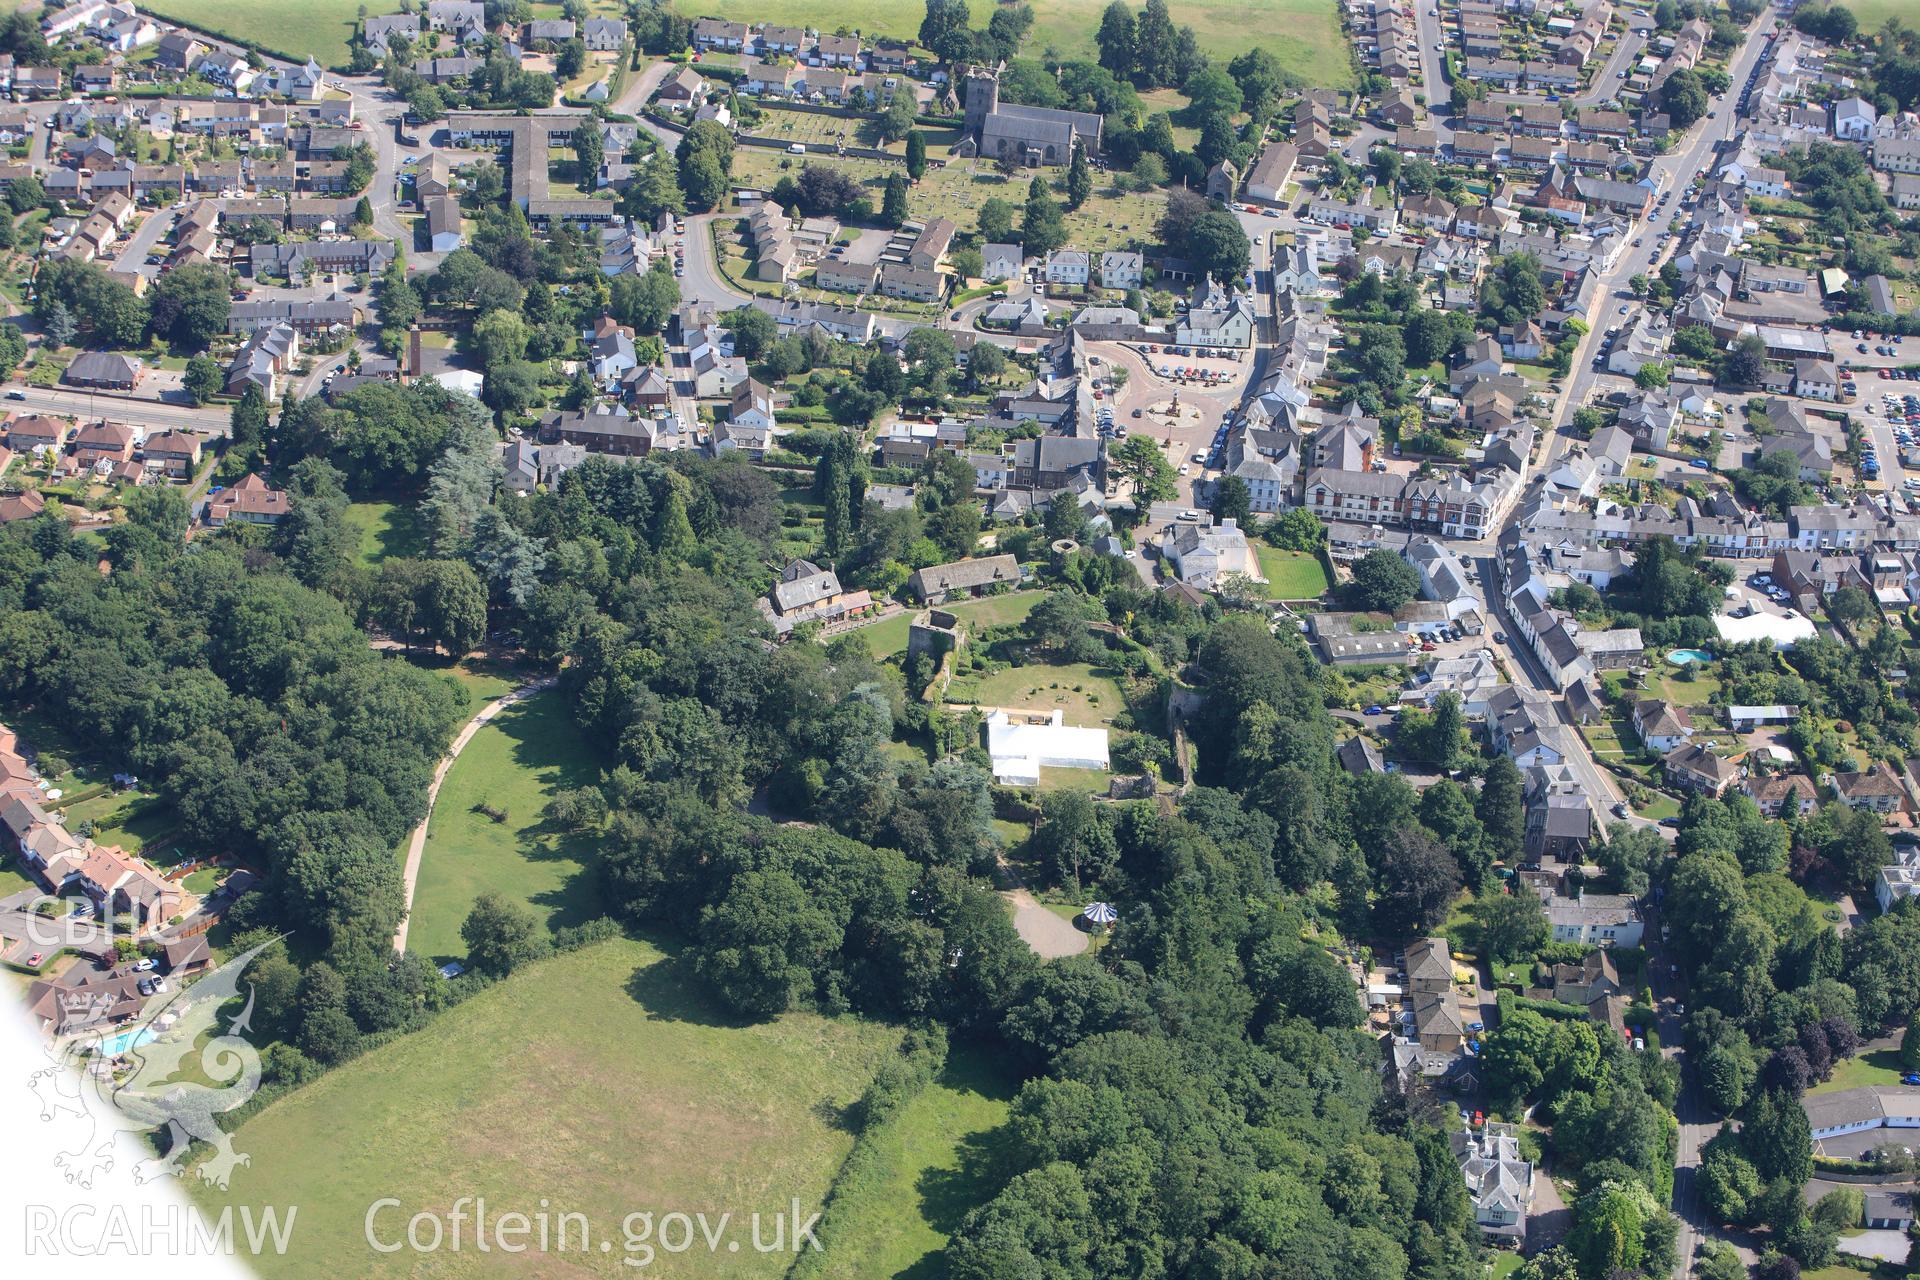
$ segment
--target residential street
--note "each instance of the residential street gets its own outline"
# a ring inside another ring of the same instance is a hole
[[[173,429],[192,430],[216,436],[225,436],[230,426],[230,409],[223,404],[196,408],[183,404],[95,391],[41,388],[32,386],[9,386],[9,392],[20,391],[19,400],[8,399],[7,407],[22,413],[43,413],[92,420],[106,419],[154,431]]]
[[[1619,319],[1618,309],[1632,300],[1626,286],[1635,274],[1653,274],[1675,241],[1664,232],[1667,222],[1679,215],[1678,201],[1693,177],[1708,170],[1718,144],[1731,136],[1734,125],[1732,105],[1766,47],[1766,35],[1776,21],[1770,11],[1758,19],[1729,67],[1732,85],[1728,93],[1712,101],[1713,118],[1701,121],[1680,151],[1654,160],[1649,171],[1663,197],[1672,194],[1640,227],[1638,237],[1623,250],[1613,268],[1604,274],[1586,319],[1591,329],[1576,349],[1571,373],[1553,419],[1564,429],[1573,411],[1587,402],[1601,376],[1592,365],[1604,345],[1606,328]],[[1559,428],[1547,439],[1540,466],[1550,466],[1573,441]]]
[[[145,259],[156,252],[157,247],[169,239],[178,216],[173,208],[163,208],[149,212],[115,259],[114,266],[119,270],[140,273],[151,280],[159,275],[159,266],[147,266]]]

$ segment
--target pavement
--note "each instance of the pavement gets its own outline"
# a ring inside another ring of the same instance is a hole
[[[207,435],[224,436],[230,428],[231,412],[225,405],[194,408],[183,403],[94,391],[9,385],[6,407],[21,413],[37,413],[91,420],[108,420],[155,431],[174,429],[196,431]],[[178,389],[177,373],[172,388]]]
[[[1575,352],[1571,373],[1556,409],[1555,420],[1589,401],[1603,376],[1592,367],[1605,341],[1604,331],[1618,307],[1633,301],[1626,285],[1635,274],[1653,274],[1676,240],[1657,231],[1660,225],[1677,214],[1680,195],[1696,175],[1707,172],[1718,144],[1730,138],[1735,124],[1733,105],[1737,93],[1757,64],[1776,16],[1770,11],[1757,19],[1745,42],[1728,67],[1732,89],[1711,101],[1713,118],[1701,121],[1678,151],[1652,161],[1648,174],[1656,181],[1662,201],[1645,223],[1636,225],[1636,239],[1623,250],[1613,267],[1602,276],[1586,319],[1591,329]],[[1541,465],[1551,465],[1574,441],[1558,428],[1548,439]]]
[[[375,231],[396,241],[412,262],[412,235],[397,215],[397,177],[404,160],[422,158],[430,151],[423,139],[409,147],[400,142],[400,123],[406,111],[404,101],[391,94],[375,75],[335,77],[335,83],[352,99],[356,118],[364,124],[363,131],[375,154],[375,175],[366,194],[373,211]]]
[[[137,272],[151,279],[159,274],[159,265],[146,265],[145,259],[156,252],[156,248],[169,238],[178,214],[173,207],[148,212],[132,237],[127,240],[115,260],[114,265],[119,270]]]
[[[1219,425],[1242,401],[1258,364],[1248,352],[1237,362],[1221,357],[1175,357],[1130,343],[1098,343],[1089,349],[1110,367],[1125,368],[1128,377],[1113,400],[1116,425],[1159,441],[1176,472],[1185,465],[1190,471],[1178,478],[1182,491],[1178,500],[1184,505],[1203,504],[1216,474],[1190,461],[1195,454],[1208,454]],[[1202,365],[1231,373],[1230,381],[1210,385],[1159,376],[1155,367]],[[1183,412],[1176,421],[1153,411],[1170,405],[1176,396]]]
[[[1454,130],[1446,110],[1452,88],[1444,73],[1444,56],[1435,46],[1456,47],[1457,26],[1451,26],[1436,4],[1414,4],[1419,63],[1423,75],[1430,122],[1443,146],[1450,142]],[[1606,64],[1595,73],[1588,87],[1577,94],[1561,95],[1560,102],[1566,108],[1585,108],[1617,96],[1624,81],[1619,72],[1629,69],[1645,49],[1647,39],[1631,28],[1617,40]],[[1523,104],[1545,103],[1544,93],[1496,92],[1487,95],[1492,101]],[[1651,20],[1638,20],[1629,12],[1627,18],[1651,26]]]

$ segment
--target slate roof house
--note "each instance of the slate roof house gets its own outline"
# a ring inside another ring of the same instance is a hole
[[[836,621],[868,612],[875,606],[867,590],[844,592],[835,572],[803,559],[796,559],[786,565],[767,596],[758,603],[762,613],[780,637],[788,636],[796,626],[808,621]]]
[[[1555,942],[1573,942],[1596,946],[1638,946],[1642,936],[1643,924],[1634,899],[1623,895],[1582,893],[1571,898],[1553,894],[1544,895],[1543,900],[1552,938]]]
[[[976,559],[966,559],[916,570],[909,578],[908,587],[918,599],[927,604],[940,604],[951,598],[978,595],[988,588],[1003,584],[1018,584],[1021,575],[1017,559],[1009,553]]]
[[[1215,589],[1227,576],[1240,575],[1257,582],[1266,580],[1259,570],[1258,561],[1235,519],[1229,518],[1211,527],[1190,521],[1178,521],[1163,530],[1159,543],[1160,553],[1182,581],[1203,590]]]
[[[139,358],[103,352],[87,352],[76,358],[68,367],[62,379],[70,385],[113,390],[131,391],[136,387],[142,372],[142,363]]]
[[[1663,700],[1643,699],[1635,704],[1632,717],[1635,729],[1645,746],[1654,751],[1664,754],[1684,744],[1692,736],[1693,726],[1685,708]]]
[[[1476,1222],[1488,1239],[1517,1245],[1525,1241],[1528,1213],[1533,1202],[1535,1173],[1533,1164],[1521,1157],[1518,1139],[1509,1125],[1486,1124],[1478,1130],[1454,1130],[1449,1136],[1450,1146],[1474,1204]]]

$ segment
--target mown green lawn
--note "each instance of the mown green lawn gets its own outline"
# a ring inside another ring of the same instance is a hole
[[[1000,197],[1019,205],[1025,200],[1030,175],[1008,176],[983,159],[961,159],[931,168],[909,191],[909,217],[922,222],[941,215],[954,221],[964,231],[977,227],[978,211],[987,198]],[[1166,205],[1163,191],[1123,191],[1104,181],[1081,207],[1062,214],[1069,243],[1093,251],[1137,246],[1153,239],[1155,223]],[[738,147],[730,174],[737,184],[769,187],[801,169],[801,158],[764,147]],[[850,156],[812,158],[860,183],[877,203],[888,175],[902,170],[899,161]],[[715,223],[719,246],[735,250],[726,266],[741,288],[779,295],[781,289],[744,278],[747,254],[732,225]],[[870,297],[868,304],[903,314],[937,317],[942,308]],[[1054,185],[1056,199],[1064,200],[1064,169],[1035,171]],[[761,11],[751,21],[785,21]],[[818,296],[844,301],[846,295],[827,292]],[[803,278],[800,296],[815,292]],[[917,27],[923,7],[916,4],[914,22]]]
[[[600,771],[558,692],[548,690],[505,710],[475,734],[447,775],[434,809],[422,858],[408,940],[411,949],[429,958],[465,958],[467,949],[458,932],[478,895],[489,890],[525,903],[552,928],[578,923],[598,913],[589,837],[549,830],[542,821],[542,809],[555,790],[594,783]],[[482,804],[506,813],[506,822],[497,822],[477,808]]]
[[[1830,1078],[1810,1089],[1809,1093],[1824,1093],[1865,1086],[1898,1086],[1903,1073],[1899,1064],[1899,1056],[1896,1050],[1882,1049],[1844,1060],[1836,1065]]]
[[[1692,679],[1683,679],[1676,669],[1669,666],[1659,674],[1649,679],[1650,694],[1687,707],[1705,707],[1720,690],[1722,681],[1716,676],[1696,671]]]
[[[359,0],[307,0],[295,5],[283,0],[158,0],[142,9],[160,18],[171,18],[225,34],[234,40],[257,43],[262,47],[294,55],[313,54],[325,67],[344,66],[349,59],[348,42],[361,10],[374,14],[396,12],[397,6],[366,6]],[[621,7],[610,0],[590,0],[589,9],[598,16],[621,16]],[[535,18],[560,17],[560,6],[556,3],[535,4]]]
[[[985,627],[1017,624],[1023,621],[1046,593],[1036,591],[1019,591],[941,606],[943,610],[961,618],[975,634]],[[859,630],[866,637],[876,658],[885,658],[906,650],[912,618],[921,610],[910,605],[905,611]]]
[[[170,805],[156,796],[138,791],[107,791],[97,796],[70,806],[65,811],[65,822],[70,828],[90,819],[94,823],[93,840],[104,845],[116,845],[136,854],[150,841],[166,835],[178,827],[178,817]]]
[[[898,1044],[898,1030],[854,1019],[798,1014],[742,1026],[709,1001],[686,963],[641,940],[618,939],[537,964],[269,1107],[239,1128],[234,1146],[251,1157],[224,1194],[191,1177],[182,1180],[210,1210],[231,1204],[299,1206],[291,1249],[252,1260],[263,1278],[501,1275],[647,1276],[733,1280],[784,1275],[792,1254],[754,1251],[747,1233],[751,1213],[763,1214],[763,1240],[772,1240],[771,1215],[798,1199],[802,1220],[817,1209],[853,1138],[839,1118]],[[591,1229],[589,1250],[559,1253],[482,1256],[466,1252],[376,1254],[365,1236],[369,1207],[386,1196],[402,1202],[374,1218],[376,1239],[404,1237],[408,1216],[424,1208],[442,1215],[461,1196],[485,1197],[489,1213],[583,1213]],[[622,1219],[632,1212],[731,1214],[739,1250],[657,1252],[646,1269],[628,1265]]]
[[[1899,17],[1910,30],[1920,19],[1916,14],[1911,0],[1848,0],[1847,7],[1854,13],[1862,33],[1876,32],[1887,17]]]
[[[373,566],[388,558],[417,557],[427,554],[426,539],[415,508],[391,502],[362,502],[351,504],[347,511],[347,522],[360,532],[359,556],[363,564]]]
[[[1635,806],[1634,811],[1637,815],[1657,822],[1672,817],[1678,817],[1682,807],[1679,801],[1663,793],[1655,792],[1653,801],[1643,806]]]
[[[910,609],[890,616],[869,626],[860,628],[859,633],[867,639],[871,650],[876,658],[885,658],[904,651],[908,646],[911,623],[917,611]]]
[[[1124,699],[1109,667],[1096,668],[1084,663],[1013,666],[999,671],[957,677],[947,689],[947,701],[1046,712],[1061,708],[1066,724],[1085,727],[1111,723],[1115,715],[1124,708]]]
[[[1262,574],[1269,580],[1264,591],[1268,599],[1301,600],[1318,598],[1332,587],[1318,558],[1310,553],[1285,550],[1261,543],[1254,543]]]
[[[854,1280],[938,1273],[938,1254],[967,1211],[991,1197],[997,1187],[991,1168],[995,1132],[1006,1118],[1017,1083],[999,1057],[979,1048],[956,1048],[941,1075],[907,1106],[878,1147],[888,1175],[874,1184],[869,1195],[834,1202],[835,1244],[820,1274],[828,1280]]]

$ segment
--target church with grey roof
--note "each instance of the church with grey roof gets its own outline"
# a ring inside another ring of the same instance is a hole
[[[1071,161],[1074,141],[1079,141],[1091,157],[1100,151],[1103,121],[1099,114],[1000,103],[1000,68],[975,66],[964,74],[964,138],[954,154],[970,154],[1032,167],[1064,166]]]

